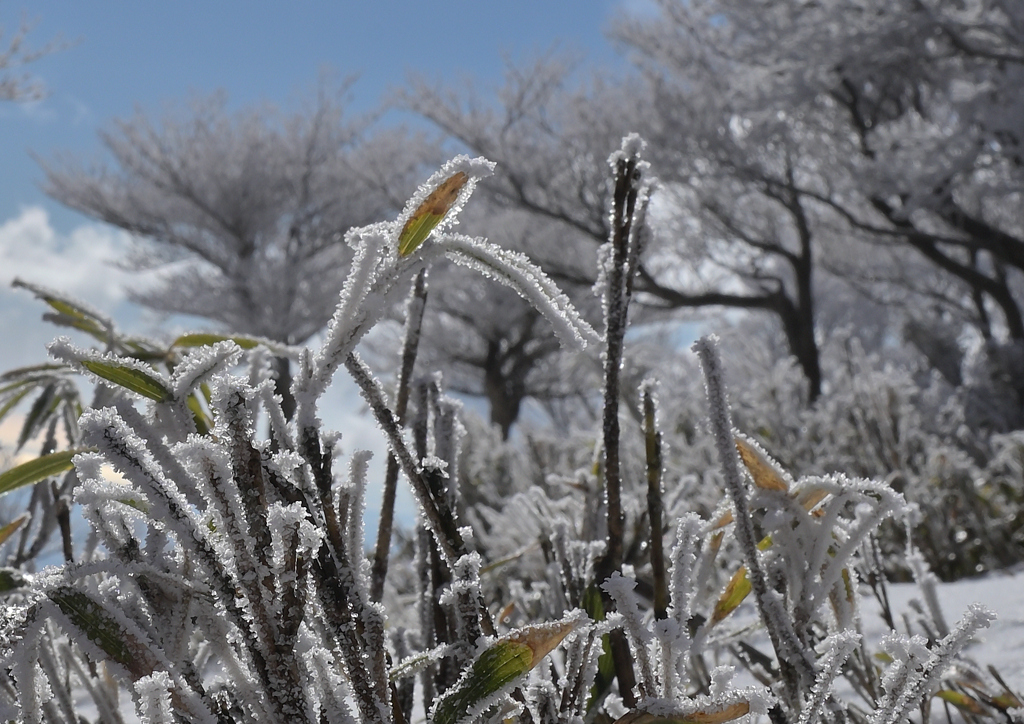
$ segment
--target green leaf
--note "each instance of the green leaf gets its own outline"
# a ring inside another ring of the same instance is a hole
[[[960,709],[976,715],[984,715],[989,713],[982,704],[978,700],[963,693],[952,690],[939,690],[935,695]]]
[[[23,390],[22,390],[8,398],[8,399],[0,409],[0,421],[26,396],[32,391],[33,387],[27,387]]]
[[[44,373],[63,371],[69,371],[66,365],[58,363],[44,363],[46,364],[33,365],[10,370],[0,375],[0,381],[11,381],[21,379],[13,385],[15,386],[37,380],[35,376]],[[11,386],[0,389],[0,391],[6,391]]]
[[[72,318],[91,321],[95,326],[99,327],[103,325],[103,320],[100,320],[89,311],[66,300],[59,299],[55,297],[44,295],[43,298],[47,304],[60,313]]]
[[[4,543],[25,523],[31,519],[31,515],[26,511],[9,523],[0,528],[0,546]]]
[[[23,288],[29,291],[56,311],[58,315],[44,315],[44,319],[62,325],[74,327],[86,332],[102,341],[109,341],[109,334],[113,328],[110,321],[66,298],[57,295],[44,288],[29,283],[19,279],[15,279],[11,286]]]
[[[44,314],[44,319],[58,325],[71,327],[82,331],[103,342],[109,342],[113,331],[113,325],[109,320],[83,307],[71,300],[54,294],[45,289],[17,279],[11,284],[16,287],[21,287],[28,290],[56,311],[56,314]]]
[[[51,412],[56,390],[56,385],[50,384],[45,386],[39,396],[33,404],[25,418],[16,446],[16,450],[20,450],[28,440],[32,438],[44,423],[49,412]]]
[[[615,677],[615,667],[608,634],[604,633],[601,637],[602,652],[599,656],[597,673],[590,691],[590,697],[587,704],[587,711],[590,712],[596,705],[602,701],[609,691]],[[585,591],[583,596],[582,607],[593,621],[603,621],[606,617],[600,591],[596,583],[591,583]]]
[[[741,566],[732,577],[716,604],[709,625],[713,626],[725,618],[738,607],[750,592],[752,587],[745,566]]]
[[[103,605],[84,593],[67,586],[63,586],[49,592],[49,597],[72,623],[114,661],[122,665],[137,679],[150,674],[157,668],[155,658],[144,644],[123,629],[117,621],[109,615]]]
[[[106,330],[91,319],[70,315],[66,313],[61,313],[55,314],[52,313],[43,315],[43,319],[56,325],[68,327],[84,332],[101,342],[108,342],[110,335]],[[52,306],[56,308],[56,304],[52,302],[47,302]]]
[[[671,715],[657,715],[643,711],[637,711],[631,712],[616,720],[615,724],[722,724],[736,719],[749,713],[750,709],[749,702],[739,701],[716,710],[702,710],[687,714]]]
[[[460,191],[469,179],[467,174],[461,171],[454,174],[439,185],[417,208],[405,223],[398,237],[398,251],[400,256],[404,257],[416,250],[445,217],[457,199]]]
[[[0,593],[3,593],[24,587],[30,582],[23,572],[14,568],[5,567],[0,569]]]
[[[49,454],[24,463],[8,470],[0,475],[0,495],[7,493],[18,488],[38,482],[52,476],[60,474],[72,468],[72,458],[79,453],[89,451],[89,448],[78,448]]]
[[[474,714],[480,706],[486,706],[490,697],[503,691],[507,686],[530,671],[576,626],[574,621],[561,621],[551,624],[527,627],[499,640],[482,652],[459,681],[443,695],[434,708],[431,720],[432,724],[458,724]]]
[[[113,362],[86,359],[81,361],[82,366],[97,376],[155,401],[162,402],[170,400],[172,396],[171,392],[160,379],[140,370]]]
[[[196,426],[197,432],[201,435],[208,435],[213,426],[213,422],[204,409],[200,401],[196,395],[189,395],[186,403],[188,408],[192,414]]]
[[[232,336],[209,333],[189,333],[181,336],[174,340],[171,347],[187,347],[210,346],[217,343],[230,340],[243,349],[253,349],[261,343],[259,340],[242,336]]]

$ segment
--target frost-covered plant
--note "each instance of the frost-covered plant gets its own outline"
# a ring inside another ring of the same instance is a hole
[[[5,605],[0,623],[0,718],[31,722],[123,721],[118,699],[127,691],[142,722],[327,722],[464,724],[470,721],[712,723],[769,715],[774,722],[901,721],[934,692],[972,633],[988,622],[979,608],[951,631],[932,620],[933,641],[894,634],[884,644],[891,662],[880,676],[858,631],[856,566],[880,521],[906,512],[904,498],[883,484],[836,474],[792,480],[758,445],[735,432],[714,341],[699,342],[713,445],[724,486],[717,509],[685,512],[685,500],[664,505],[672,439],[661,430],[653,384],[642,388],[639,431],[623,416],[625,334],[650,185],[639,138],[629,137],[612,157],[611,236],[602,254],[600,284],[606,328],[600,336],[583,321],[550,280],[525,258],[447,230],[490,163],[457,157],[423,185],[398,220],[351,231],[354,259],[336,312],[319,350],[272,350],[297,357],[294,418],[287,419],[275,394],[270,353],[254,340],[205,337],[157,359],[127,348],[83,349],[62,338],[49,347],[59,365],[90,377],[104,393],[78,419],[77,448],[49,454],[0,475],[0,492],[73,470],[67,484],[91,529],[86,548],[60,566],[4,578]],[[550,320],[557,334],[603,369],[601,430],[571,453],[548,459],[587,467],[549,470],[546,485],[526,488],[498,508],[467,510],[457,486],[464,428],[438,377],[411,378],[428,266],[443,255],[511,286]],[[339,472],[338,436],[323,429],[317,413],[321,396],[341,366],[353,377],[388,440],[392,459],[381,518],[389,531],[394,485],[401,470],[420,505],[410,569],[388,577],[390,538],[382,532],[371,564],[364,552],[363,509],[368,454],[355,451]],[[405,352],[394,403],[357,355],[356,345],[411,285]],[[754,602],[759,624],[734,625],[746,598]],[[722,655],[747,668],[754,681],[734,682],[734,666],[716,665]],[[843,676],[859,684],[853,699],[833,684]]]
[[[976,389],[967,386],[955,388],[935,374],[915,375],[914,358],[893,360],[879,353],[866,354],[855,337],[837,334],[824,348],[829,370],[824,393],[814,407],[802,407],[791,392],[800,384],[800,374],[787,362],[772,362],[756,344],[745,344],[734,335],[726,341],[730,378],[737,393],[736,423],[797,475],[819,475],[837,472],[886,480],[919,509],[912,520],[914,541],[939,577],[948,580],[1008,566],[1024,559],[1024,520],[1019,514],[1024,498],[1000,455],[1015,434],[994,435],[970,416]],[[908,573],[901,561],[906,542],[904,525],[888,525],[883,529],[884,548],[895,557],[888,565]],[[670,424],[692,417],[691,404],[672,399],[665,410]],[[695,439],[693,455],[700,455],[706,445]]]

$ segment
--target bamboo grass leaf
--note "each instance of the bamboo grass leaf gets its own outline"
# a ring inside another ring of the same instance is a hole
[[[0,546],[4,543],[24,524],[31,519],[31,513],[25,512],[20,515],[12,521],[0,528]]]
[[[207,435],[213,429],[213,421],[207,413],[196,394],[188,396],[186,404],[189,410],[192,414],[196,427],[197,432],[201,435]]]
[[[15,449],[20,451],[24,444],[30,439],[42,428],[52,408],[56,392],[56,384],[48,384],[43,389],[39,396],[32,405],[23,423]]]
[[[750,592],[752,587],[745,565],[741,566],[732,577],[716,603],[710,622],[711,627],[723,620],[738,607]]]
[[[407,256],[416,250],[445,217],[458,199],[459,193],[469,180],[469,176],[464,171],[459,171],[446,179],[419,205],[405,223],[398,237],[398,251],[400,256]]]
[[[59,325],[71,327],[84,332],[104,343],[109,342],[114,330],[113,322],[96,311],[82,304],[59,293],[24,281],[20,279],[15,279],[11,286],[23,288],[29,291],[57,312],[57,314],[44,315],[44,319]]]
[[[0,475],[0,495],[25,486],[65,472],[73,467],[72,460],[74,456],[90,449],[86,448],[79,448],[49,454],[24,463],[8,470]]]
[[[252,349],[264,343],[260,340],[252,337],[224,335],[212,333],[190,333],[180,336],[172,342],[171,347],[188,347],[211,346],[220,342],[227,341],[232,341],[244,350]]]
[[[54,313],[44,314],[43,319],[56,325],[76,329],[85,333],[102,342],[108,341],[108,335],[104,329],[91,320],[60,312],[55,314]]]
[[[45,364],[34,365],[17,368],[7,371],[0,375],[0,381],[9,382],[14,381],[14,385],[26,384],[31,381],[35,381],[33,376],[48,373],[69,370],[66,365],[58,363],[43,363]],[[12,388],[10,386],[0,389],[0,393]]]
[[[136,679],[150,674],[158,667],[155,658],[146,645],[124,629],[106,610],[103,605],[86,594],[66,586],[62,586],[49,592],[49,597],[74,626],[113,660],[122,666]]]
[[[81,360],[81,365],[97,376],[142,396],[160,402],[171,400],[171,392],[161,380],[136,368],[111,362],[89,359]]]
[[[26,396],[33,390],[33,387],[28,386],[24,389],[19,391],[10,397],[7,400],[0,409],[0,421]]]
[[[643,711],[631,712],[616,720],[615,724],[720,724],[737,719],[750,712],[750,703],[745,701],[738,701],[716,710],[711,709],[698,711],[687,714],[671,715],[659,715]]]
[[[437,703],[430,718],[431,724],[457,724],[472,718],[492,703],[515,682],[531,670],[577,626],[577,618],[571,618],[550,624],[544,624],[525,628],[497,641],[482,652],[458,681]]]

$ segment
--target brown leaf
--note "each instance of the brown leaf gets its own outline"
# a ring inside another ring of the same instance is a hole
[[[789,486],[773,461],[753,443],[740,437],[735,437],[735,443],[741,459],[749,471],[756,486],[761,489],[788,492]]]

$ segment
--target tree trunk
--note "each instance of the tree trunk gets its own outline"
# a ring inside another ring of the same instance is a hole
[[[511,428],[518,416],[525,392],[524,386],[515,379],[509,379],[502,369],[502,358],[499,341],[491,340],[488,345],[488,349],[484,372],[484,392],[490,405],[490,419],[493,424],[498,425],[501,430],[503,440],[508,440]]]
[[[819,350],[816,344],[813,316],[813,310],[797,306],[781,291],[777,297],[776,312],[780,318],[790,351],[796,357],[797,362],[808,382],[808,400],[811,405],[820,397],[822,382]]]

